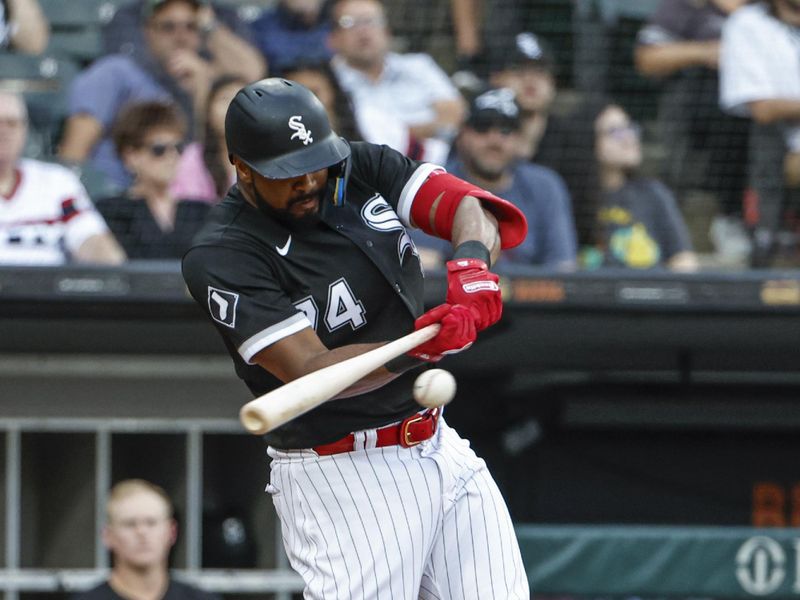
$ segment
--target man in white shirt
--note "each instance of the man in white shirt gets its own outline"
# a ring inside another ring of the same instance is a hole
[[[367,141],[386,144],[412,157],[434,163],[443,163],[446,159],[450,143],[465,115],[465,102],[444,71],[426,54],[401,54],[390,52],[391,36],[388,29],[383,5],[377,0],[339,0],[332,8],[332,29],[329,41],[335,55],[332,64],[340,85],[352,98],[360,131]]]
[[[738,115],[751,117],[760,127],[755,128],[751,144],[751,183],[757,194],[759,219],[754,236],[756,252],[767,255],[772,253],[775,234],[780,226],[783,201],[783,178],[790,182],[798,177],[800,150],[800,0],[766,0],[739,8],[728,19],[723,28],[720,61],[720,103],[722,108]],[[777,128],[782,139],[774,140],[771,131]],[[780,156],[787,170],[783,172]]]
[[[21,158],[27,134],[27,113],[24,101],[19,95],[0,91],[0,264],[29,265],[58,265],[73,261],[110,264],[117,264],[125,261],[125,254],[109,231],[103,219],[96,211],[79,179],[65,167],[36,160]]]
[[[800,28],[800,0],[771,0],[743,7],[731,15],[723,29],[720,68],[722,107],[735,114],[752,117],[757,122],[766,124],[782,122],[786,124],[787,142],[791,150],[800,150]]]

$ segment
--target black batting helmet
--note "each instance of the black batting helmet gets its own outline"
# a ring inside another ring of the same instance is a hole
[[[268,78],[249,84],[239,91],[229,106],[225,121],[225,134],[229,156],[236,156],[264,177],[274,179],[284,179],[298,176],[328,167],[343,166],[350,155],[350,146],[332,130],[324,107],[312,92],[299,83],[281,78]]]

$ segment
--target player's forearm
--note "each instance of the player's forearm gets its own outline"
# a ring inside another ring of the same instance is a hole
[[[312,358],[306,365],[307,372],[312,372],[362,354],[386,344],[384,342],[367,344],[353,344],[333,349]],[[336,396],[336,398],[345,398],[360,395],[381,387],[399,376],[399,373],[390,372],[385,367],[380,367],[346,389]]]
[[[493,215],[481,207],[479,200],[471,196],[465,196],[461,201],[455,215],[453,223],[451,242],[454,248],[467,241],[478,241],[489,249],[492,263],[499,257],[500,249],[500,240],[497,222]]]
[[[218,76],[231,74],[239,76],[248,82],[261,79],[266,71],[266,62],[258,50],[239,37],[223,25],[218,25],[208,36],[207,45],[213,57],[214,74]]]
[[[669,44],[637,47],[635,51],[635,65],[640,74],[651,77],[665,77],[686,68],[700,66],[714,66],[718,59],[719,50],[716,42],[678,42]]]
[[[795,121],[800,120],[800,100],[788,99],[782,99],[770,99],[760,100],[749,103],[749,109],[754,120],[762,124],[768,124],[783,121]]]
[[[92,116],[85,114],[75,114],[67,119],[64,136],[58,151],[59,157],[63,160],[73,162],[83,162],[88,158],[91,151],[100,138],[102,131],[102,124]]]
[[[126,260],[126,254],[114,237],[109,233],[94,235],[87,239],[75,252],[73,257],[76,262],[112,265],[118,265],[122,263]]]
[[[328,349],[321,343],[312,330],[308,329],[283,340],[265,349],[253,357],[254,361],[283,382],[287,383],[321,369],[360,355],[384,345],[384,342],[359,344],[352,344],[332,349]],[[399,375],[380,367],[340,393],[337,397],[349,397],[359,395],[380,387],[388,383]]]
[[[456,40],[456,47],[458,54],[466,56],[473,56],[479,51],[481,46],[480,39],[480,31],[479,20],[480,10],[477,4],[477,0],[451,0],[451,11],[453,24]]]
[[[49,24],[36,0],[9,0],[9,10],[13,27],[12,34],[12,44],[14,48],[26,53],[39,54],[44,51],[49,42]]]
[[[439,137],[444,139],[454,135],[464,118],[466,108],[464,102],[458,99],[435,102],[433,106],[436,115],[433,121],[427,123],[417,124],[409,127],[410,132],[418,139],[424,139],[432,137]]]

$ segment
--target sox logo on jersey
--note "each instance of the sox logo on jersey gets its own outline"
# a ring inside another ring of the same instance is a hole
[[[364,221],[370,228],[381,232],[402,231],[398,241],[398,259],[401,265],[406,251],[410,250],[413,254],[418,256],[416,248],[395,211],[387,201],[379,194],[375,194],[372,198],[367,201],[362,208],[361,215]]]

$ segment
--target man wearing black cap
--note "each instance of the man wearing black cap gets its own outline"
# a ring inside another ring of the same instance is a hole
[[[521,245],[504,253],[498,267],[508,264],[543,265],[559,269],[573,269],[576,262],[576,235],[569,194],[561,177],[550,169],[520,159],[516,150],[520,142],[521,112],[509,88],[496,88],[483,92],[472,101],[468,118],[461,129],[455,143],[456,153],[446,166],[448,172],[508,200],[522,210],[529,224],[528,236]],[[415,231],[412,235],[429,267],[437,267],[451,252],[441,241]]]
[[[556,66],[554,56],[546,42],[539,36],[531,32],[523,32],[509,39],[507,44],[498,48],[491,62],[489,81],[492,86],[511,88],[521,111],[520,150],[522,156],[539,163],[558,170],[558,144],[554,143],[563,131],[563,125],[558,117],[551,113],[556,97]]]
[[[183,273],[189,289],[221,335],[239,375],[255,395],[261,395],[299,377],[373,349],[431,323],[442,325],[435,337],[367,375],[333,399],[264,435],[272,461],[269,491],[280,517],[284,544],[291,564],[305,580],[304,599],[380,598],[529,598],[527,579],[507,508],[484,463],[441,417],[439,409],[422,410],[412,397],[413,370],[469,347],[479,332],[499,320],[503,307],[497,278],[488,268],[501,249],[520,245],[528,229],[522,213],[509,202],[447,173],[435,165],[413,161],[386,146],[346,141],[332,131],[322,103],[306,88],[292,81],[273,78],[250,84],[237,93],[226,115],[226,140],[238,180],[225,199],[211,211],[207,224],[183,259]],[[419,227],[453,243],[456,258],[448,263],[448,290],[445,303],[425,312],[421,264],[405,227]]]
[[[100,58],[75,78],[69,91],[69,113],[59,154],[61,159],[71,162],[81,163],[90,159],[93,167],[121,188],[127,188],[132,180],[115,152],[110,137],[111,127],[123,106],[129,102],[148,100],[171,100],[176,102],[186,114],[191,125],[190,131],[197,130],[196,116],[203,113],[210,82],[220,71],[214,64],[201,56],[203,40],[198,21],[201,8],[200,0],[147,0],[142,5],[142,27],[147,47],[132,55],[114,54]]]

